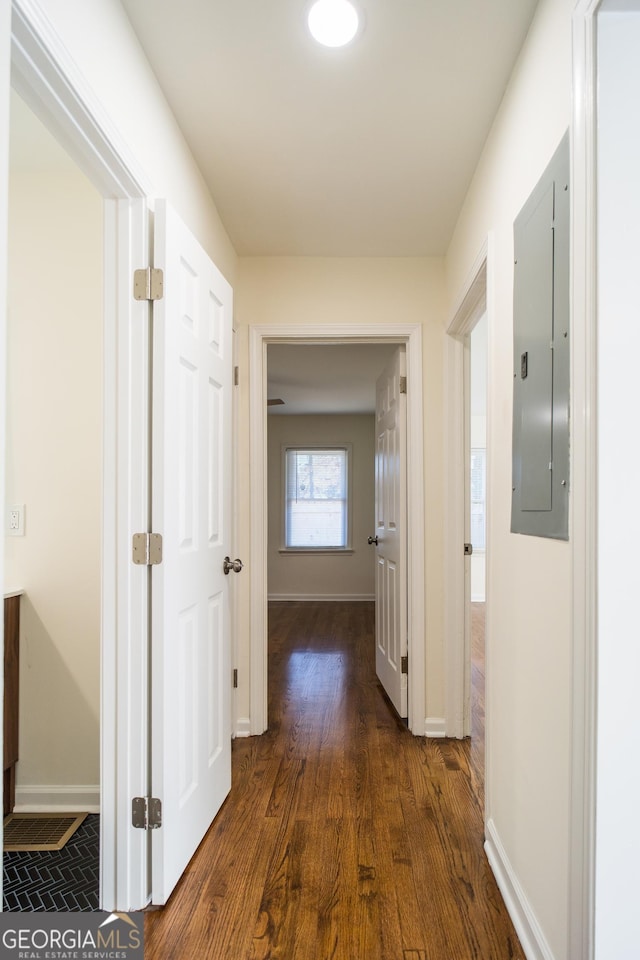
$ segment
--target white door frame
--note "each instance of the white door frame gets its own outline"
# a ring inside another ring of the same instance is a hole
[[[444,385],[445,407],[445,612],[445,662],[446,666],[445,715],[447,736],[462,738],[470,733],[469,659],[470,654],[466,621],[465,567],[464,548],[467,510],[465,472],[468,459],[465,447],[467,426],[466,385],[465,340],[486,310],[490,327],[489,283],[488,278],[491,269],[493,240],[490,234],[477,255],[446,332]],[[487,616],[490,617],[490,578],[488,565],[486,586]],[[489,479],[487,475],[487,511],[490,503]],[[489,449],[490,416],[487,420],[487,445]],[[488,365],[492,361],[488,352]],[[488,383],[491,375],[488,369]]]
[[[8,249],[8,184],[9,144],[10,80],[10,54],[11,50],[10,31],[11,5],[9,0],[0,0],[0,142],[8,145],[0,153],[0,379],[6,384],[7,301]],[[0,503],[5,504],[5,485],[6,403],[6,390],[0,394]],[[0,690],[4,688],[3,678],[4,650],[4,622],[0,622]],[[4,549],[0,553],[0,581],[3,595],[5,586],[4,559]],[[3,718],[3,710],[0,710],[0,734],[4,743]],[[0,898],[2,895],[2,878],[0,874]]]
[[[11,32],[12,86],[34,111],[105,198],[104,327],[104,423],[101,669],[101,905],[103,909],[139,909],[148,902],[147,837],[144,831],[131,830],[131,796],[147,793],[147,570],[130,564],[131,530],[146,530],[148,509],[147,434],[148,412],[148,305],[132,300],[130,279],[134,268],[148,265],[148,213],[144,199],[154,193],[39,6],[28,0],[13,0]]]
[[[570,525],[572,568],[572,695],[571,792],[568,956],[591,960],[594,956],[595,928],[595,859],[596,837],[595,821],[597,716],[596,711],[597,659],[597,437],[596,430],[597,346],[596,151],[596,105],[597,85],[596,22],[601,0],[576,0],[573,15],[573,68],[571,268],[571,504]]]
[[[271,343],[339,344],[344,343],[406,343],[408,388],[407,400],[408,476],[407,505],[408,518],[408,574],[409,672],[409,729],[416,735],[430,735],[426,721],[426,636],[425,603],[429,588],[425,575],[424,536],[424,456],[422,330],[419,324],[290,324],[258,325],[250,327],[250,458],[251,548],[251,657],[250,734],[262,734],[268,727],[267,605],[268,601],[267,574],[268,515],[267,506],[267,346]]]

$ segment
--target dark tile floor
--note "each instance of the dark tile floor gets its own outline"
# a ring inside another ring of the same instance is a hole
[[[90,814],[61,851],[3,853],[3,910],[24,912],[43,911],[55,912],[96,911],[99,905],[99,851],[100,817]]]

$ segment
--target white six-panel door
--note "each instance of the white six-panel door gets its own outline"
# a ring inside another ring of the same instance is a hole
[[[406,353],[403,345],[396,352],[376,383],[376,417],[375,498],[377,543],[376,548],[376,670],[378,677],[399,715],[404,718],[408,716],[407,674],[402,672],[402,658],[407,652],[406,490],[406,395],[401,390],[401,377],[405,376]]]
[[[162,800],[162,828],[152,831],[152,901],[164,904],[230,789],[231,765],[230,694],[231,683],[229,601],[230,578],[223,573],[224,556],[230,552],[231,498],[232,289],[174,212],[164,203],[156,203],[154,265],[164,270],[164,297],[154,305],[153,387],[152,530],[163,535],[163,563],[152,568],[152,686],[151,717],[152,795]]]

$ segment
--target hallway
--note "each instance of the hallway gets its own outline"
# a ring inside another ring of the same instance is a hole
[[[396,717],[382,693],[374,673],[374,605],[370,603],[281,603],[270,604],[269,698],[270,729],[264,736],[234,741],[232,791],[165,909],[147,913],[145,960],[180,960],[188,956],[218,960],[330,960],[525,960],[484,854],[482,808],[477,789],[482,780],[481,755],[469,742],[414,738]],[[474,696],[474,733],[483,722],[483,696]]]

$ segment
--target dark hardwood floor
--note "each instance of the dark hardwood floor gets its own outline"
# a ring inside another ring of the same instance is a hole
[[[525,960],[483,851],[481,754],[473,755],[473,741],[429,740],[412,736],[394,713],[376,681],[374,666],[374,607],[367,603],[274,603],[270,608],[270,729],[265,735],[233,742],[233,789],[165,909],[147,913],[145,960],[204,958],[219,960]]]

